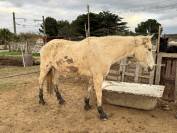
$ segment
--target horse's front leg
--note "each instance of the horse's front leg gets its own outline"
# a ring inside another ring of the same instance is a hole
[[[102,88],[103,76],[98,74],[93,77],[94,88],[96,93],[97,101],[97,109],[100,116],[100,119],[103,120],[107,120],[108,118],[107,114],[104,112],[102,105],[102,90],[101,86]]]
[[[42,69],[40,70],[39,83],[39,104],[40,104],[44,105],[45,103],[43,95],[43,91],[44,81],[48,73],[48,70]]]

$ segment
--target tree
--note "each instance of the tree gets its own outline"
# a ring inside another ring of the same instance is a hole
[[[47,17],[44,22],[45,26],[46,34],[46,35],[50,37],[53,36],[57,36],[58,34],[57,22],[56,19],[55,19],[51,17]],[[41,28],[38,30],[42,33],[44,33],[44,25],[42,24],[41,23]]]
[[[1,29],[0,30],[0,42],[5,45],[5,49],[7,49],[7,45],[9,48],[9,52],[11,49],[10,50],[10,45],[9,41],[12,41],[14,36],[15,35],[8,30],[10,29],[3,28]]]
[[[113,35],[118,34],[124,32],[128,31],[127,30],[127,25],[126,27],[127,22],[122,22],[122,19],[124,19],[115,14],[111,13],[108,11],[102,11],[104,12],[100,12],[98,15],[101,21],[100,20],[101,24],[100,22],[100,28],[97,30],[102,31],[99,33],[102,33],[104,35]]]
[[[71,34],[70,25],[70,24],[67,20],[63,21],[65,20],[61,20],[57,22],[58,28],[58,35],[64,37],[68,38],[68,36],[69,38]]]
[[[115,14],[111,13],[108,11],[103,11],[98,14],[94,13],[90,13],[90,32],[91,36],[98,36],[111,35],[115,35],[121,33],[128,31],[127,30],[126,22],[122,22],[122,18]],[[81,15],[80,15],[72,22],[71,26],[72,32],[74,35],[81,36],[85,36],[85,24],[87,27],[87,14],[83,14]]]
[[[25,41],[31,42],[36,41],[40,36],[34,33],[28,32],[24,33],[20,33],[18,36],[18,37],[20,41],[24,41],[27,42]]]
[[[128,31],[127,22],[123,22],[121,17],[108,11],[103,11],[99,13],[90,13],[90,35],[92,36],[96,36],[115,35],[129,35],[130,32]],[[88,29],[88,14],[81,14],[83,15],[79,15],[75,20],[73,20],[71,24],[66,20],[65,21],[61,20],[57,22],[56,20],[50,17],[47,17],[45,20],[45,24],[46,32],[48,36],[56,36],[58,35],[66,38],[73,37],[79,37],[84,38],[86,35],[86,29]],[[38,30],[42,33],[44,33],[44,27],[45,26],[41,25],[41,28]]]
[[[152,19],[148,19],[147,21],[143,22],[142,22],[139,24],[138,25],[135,29],[135,32],[138,34],[154,34],[152,33],[156,34],[156,38],[158,34],[159,27],[161,24],[156,21],[158,20]]]
[[[87,26],[87,14],[81,14],[83,15],[79,15],[73,22],[72,20],[71,27],[71,31],[73,36],[83,36],[84,38],[85,34],[85,24]],[[100,24],[96,23],[99,21],[97,21],[98,17],[97,19],[97,14],[93,13],[90,13],[90,24],[91,30],[90,28],[91,34],[92,35],[94,29],[97,29],[97,26]],[[89,27],[86,27],[87,28]]]

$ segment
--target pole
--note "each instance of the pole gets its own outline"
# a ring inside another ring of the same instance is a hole
[[[90,16],[89,5],[87,5],[88,17],[88,29],[87,36],[90,37]]]
[[[46,36],[46,32],[45,23],[45,19],[43,15],[42,17],[44,29],[44,33]]]
[[[161,29],[161,25],[159,25],[158,37],[157,44],[157,55],[158,55],[160,47],[160,41]]]
[[[84,26],[85,26],[85,35],[87,39],[88,36],[86,25],[86,22]]]
[[[24,52],[23,54],[24,47],[22,45],[21,48],[22,56],[23,66],[26,67],[26,65],[24,57]]]
[[[13,22],[14,34],[16,34],[16,27],[15,16],[15,12],[13,12]]]
[[[157,74],[153,76],[156,76],[154,78],[155,82],[153,83],[158,84],[159,84],[158,79],[161,67],[161,62],[162,64],[161,60],[162,62],[161,58],[162,59],[159,55],[160,43],[161,27],[161,25],[159,25],[158,35],[157,46],[156,51],[155,62],[157,65],[155,68],[155,74]]]
[[[45,20],[44,16],[42,16],[42,17],[43,24],[44,32],[44,43],[46,43],[46,36],[47,38],[46,33]]]

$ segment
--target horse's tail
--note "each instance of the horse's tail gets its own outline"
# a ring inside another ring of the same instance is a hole
[[[50,95],[51,94],[53,93],[53,89],[55,88],[53,88],[54,86],[52,81],[53,77],[53,73],[51,69],[48,73],[46,78],[47,82],[47,91]]]

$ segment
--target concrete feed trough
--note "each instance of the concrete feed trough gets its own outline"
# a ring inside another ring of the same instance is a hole
[[[104,81],[102,86],[103,90],[103,100],[108,103],[110,104],[122,106],[135,108],[137,109],[150,110],[154,109],[157,103],[157,99],[163,96],[164,86],[156,85],[141,84],[135,83],[118,82],[110,81]]]

